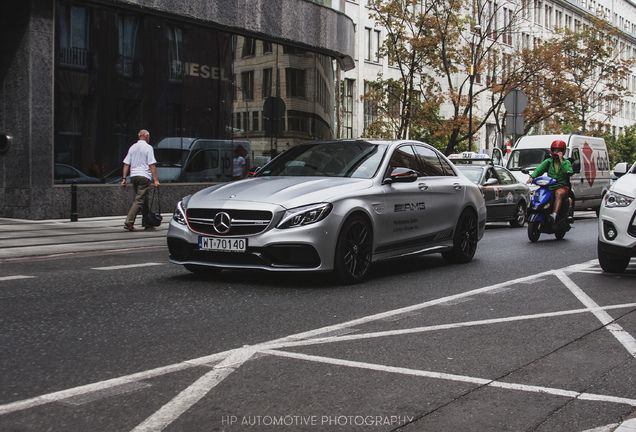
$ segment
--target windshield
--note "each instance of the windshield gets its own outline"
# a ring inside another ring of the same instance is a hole
[[[519,170],[523,168],[535,168],[545,160],[550,157],[550,150],[547,148],[536,148],[534,149],[521,149],[513,150],[509,159],[507,168],[510,170]]]
[[[187,158],[189,151],[187,150],[168,148],[155,148],[154,150],[155,158],[157,161],[156,167],[175,167],[179,168],[183,166]]]
[[[480,168],[465,167],[463,166],[457,166],[461,173],[465,175],[468,179],[477,184],[479,184],[479,182],[481,178],[482,173],[482,169]]]
[[[262,170],[258,172],[257,176],[309,176],[332,177],[372,178],[377,172],[383,156],[386,150],[385,146],[363,142],[340,142],[336,143],[322,143],[298,145],[289,149],[264,166]]]

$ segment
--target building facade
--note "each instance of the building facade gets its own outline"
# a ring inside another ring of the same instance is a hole
[[[508,0],[500,2],[489,2],[487,9],[494,10],[499,15],[492,20],[502,26],[513,20],[515,24],[509,31],[498,35],[500,42],[514,58],[514,51],[523,48],[530,48],[538,41],[551,37],[555,26],[574,30],[588,23],[589,15],[601,16],[622,31],[622,39],[619,43],[623,57],[636,57],[636,4],[629,0]],[[384,79],[399,78],[399,70],[388,63],[387,59],[378,55],[378,50],[386,36],[384,29],[370,17],[368,0],[346,0],[343,11],[357,24],[355,67],[343,74],[342,97],[342,126],[339,132],[345,137],[365,136],[367,126],[375,120],[372,103],[361,98],[369,89],[369,82],[375,81],[380,73]],[[477,131],[473,139],[473,148],[480,152],[488,152],[495,146],[501,147],[504,142],[504,135],[498,126],[504,123],[489,117],[484,127]],[[618,107],[598,107],[605,111],[616,108],[617,113],[611,120],[611,133],[620,134],[636,121],[636,97],[631,96],[617,103]],[[486,93],[475,98],[473,108],[475,117],[482,117],[492,102]],[[636,69],[625,84],[632,93],[636,94]],[[483,84],[478,74],[474,84],[476,93]],[[604,119],[607,112],[598,112],[597,119]],[[458,76],[456,80],[461,81],[466,76]]]
[[[86,1],[70,0],[28,0],[21,2],[3,2],[0,6],[0,45],[3,61],[0,70],[0,136],[7,137],[0,146],[0,216],[32,219],[65,218],[75,210],[80,217],[124,214],[132,199],[130,191],[118,186],[123,159],[141,128],[150,130],[152,144],[175,137],[251,143],[247,158],[253,166],[268,158],[272,149],[280,151],[300,141],[334,138],[335,91],[341,71],[353,68],[354,26],[350,18],[332,7],[306,0],[232,0],[178,2],[141,0]],[[162,186],[162,208],[169,208],[181,197],[208,184],[166,184]]]

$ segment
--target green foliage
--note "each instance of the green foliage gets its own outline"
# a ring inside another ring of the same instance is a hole
[[[616,163],[623,162],[627,162],[631,165],[636,159],[636,125],[627,127],[624,134],[620,135],[616,138],[612,136],[610,137],[605,137],[613,167]]]

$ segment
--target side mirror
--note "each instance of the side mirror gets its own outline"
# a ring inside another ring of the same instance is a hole
[[[395,168],[390,174],[389,178],[385,179],[385,182],[390,183],[405,183],[412,182],[416,181],[419,176],[417,172],[413,170],[406,168]]]
[[[617,164],[614,168],[613,172],[616,177],[619,178],[626,174],[628,172],[629,168],[629,164],[626,162],[622,162]]]
[[[498,184],[498,180],[495,178],[489,178],[484,184],[484,186],[489,186]]]
[[[494,165],[499,165],[504,166],[504,160],[505,162],[504,156],[502,152],[502,150],[497,147],[494,147],[492,151],[491,157]]]

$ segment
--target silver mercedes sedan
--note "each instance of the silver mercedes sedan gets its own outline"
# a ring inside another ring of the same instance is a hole
[[[364,280],[374,262],[417,254],[440,253],[447,262],[466,263],[472,259],[485,230],[486,208],[480,188],[462,175],[444,155],[430,145],[418,141],[340,140],[325,142],[308,142],[290,148],[246,179],[213,186],[186,197],[177,204],[167,235],[171,263],[182,264],[192,272],[210,274],[225,269],[257,269],[271,271],[332,272],[337,283],[350,284]]]

